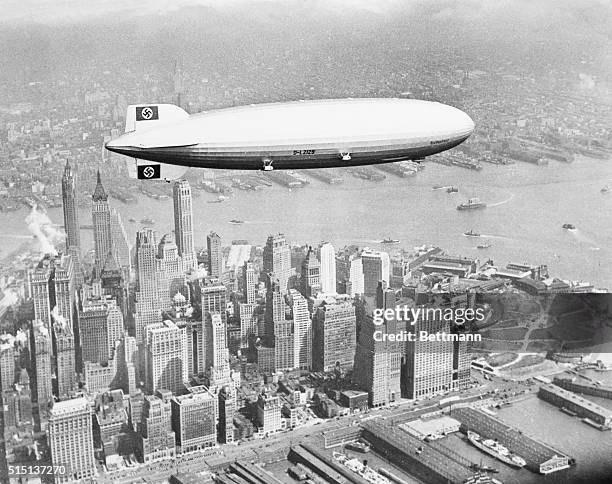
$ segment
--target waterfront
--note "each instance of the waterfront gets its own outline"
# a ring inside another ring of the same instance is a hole
[[[427,244],[439,245],[450,253],[478,257],[483,261],[490,257],[499,265],[510,261],[548,264],[551,275],[576,280],[587,280],[600,287],[612,288],[612,273],[608,270],[612,255],[612,224],[600,214],[612,211],[612,196],[600,193],[601,186],[612,181],[612,161],[578,158],[573,164],[551,162],[547,167],[520,163],[507,166],[488,165],[479,172],[427,162],[425,169],[415,177],[401,178],[388,174],[386,180],[375,182],[357,179],[345,172],[343,184],[331,186],[313,178],[307,187],[291,190],[275,185],[260,191],[234,191],[232,197],[222,203],[209,204],[217,196],[203,192],[194,202],[196,246],[205,247],[207,234],[211,229],[220,234],[225,245],[236,239],[246,239],[254,245],[263,245],[268,234],[283,231],[291,242],[315,244],[326,239],[338,247],[350,243],[384,249],[378,242],[387,236],[401,240],[392,248],[407,248]],[[128,218],[139,220],[150,215],[157,223],[153,226],[161,235],[173,229],[172,200],[155,200],[139,194],[137,204],[124,204],[114,199],[113,204],[121,213],[131,242],[140,223],[129,223]],[[0,214],[2,257],[22,244],[29,233],[24,219],[28,212],[24,209],[17,212]],[[459,212],[455,206],[470,197],[478,197],[489,205],[485,210]],[[459,186],[459,193],[449,194],[444,190],[431,190],[435,184]],[[63,224],[61,209],[49,209],[49,216],[56,223]],[[91,230],[81,230],[85,247],[93,247]],[[80,215],[81,224],[91,224],[90,209],[82,208]],[[462,234],[470,228],[484,236],[473,239]],[[560,228],[564,222],[576,225],[577,231],[567,231]],[[484,250],[475,249],[485,239],[492,246]],[[235,225],[227,223],[232,219],[244,220],[245,224]]]

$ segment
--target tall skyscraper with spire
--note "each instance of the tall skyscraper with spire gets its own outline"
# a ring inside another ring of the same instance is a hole
[[[97,183],[92,198],[92,215],[94,234],[95,260],[96,270],[100,271],[108,253],[113,249],[112,239],[111,218],[111,212],[108,200],[108,196],[102,184],[100,173],[98,170],[97,177]]]
[[[316,296],[321,290],[320,275],[321,265],[314,251],[309,247],[308,252],[301,266],[301,272],[300,287],[302,294],[306,297]]]
[[[194,247],[193,223],[192,194],[190,185],[187,180],[179,180],[174,183],[173,188],[174,213],[175,233],[175,238],[179,256],[182,258],[183,268],[186,271],[197,266],[197,260]]]
[[[334,247],[329,243],[325,243],[321,246],[320,253],[320,276],[321,292],[328,294],[336,294],[336,263]]]
[[[80,249],[80,235],[77,205],[76,180],[76,175],[67,159],[62,180],[62,197],[63,203],[64,225],[67,237],[66,244],[66,248],[75,247]]]

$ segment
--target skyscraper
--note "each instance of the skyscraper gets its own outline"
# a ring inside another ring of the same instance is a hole
[[[291,313],[293,324],[294,348],[294,366],[300,369],[307,370],[311,368],[312,364],[312,324],[307,300],[296,289],[290,289],[288,297],[288,302],[291,309]]]
[[[61,400],[68,398],[77,387],[76,380],[75,347],[75,341],[72,329],[64,320],[56,318],[53,329],[53,342],[56,365],[56,376],[54,394]]]
[[[0,392],[11,390],[15,381],[15,347],[14,343],[15,337],[9,334],[0,335]]]
[[[229,351],[227,347],[226,327],[219,313],[203,312],[204,324],[204,335],[203,339],[204,347],[204,359],[205,369],[208,373],[209,377],[209,386],[226,384],[230,380]]]
[[[152,393],[159,389],[167,389],[178,395],[184,388],[184,383],[187,379],[187,345],[185,328],[180,328],[170,320],[164,322],[147,325],[145,329],[145,366],[145,374],[147,389]]]
[[[177,445],[180,453],[186,453],[204,449],[216,445],[217,435],[217,425],[218,405],[216,397],[204,387],[192,387],[189,395],[176,396],[171,400],[172,412],[172,428],[176,435]]]
[[[364,296],[369,297],[375,297],[377,292],[379,281],[384,281],[389,286],[390,265],[389,256],[387,252],[376,251],[365,248],[361,255],[364,283]]]
[[[270,235],[267,239],[263,254],[263,269],[265,274],[269,276],[271,282],[276,282],[281,293],[286,293],[288,289],[288,285],[291,274],[291,253],[290,248],[283,233],[276,235]]]
[[[79,320],[82,360],[105,365],[112,356],[115,348],[115,343],[123,337],[124,329],[123,316],[115,300],[109,296],[85,298],[79,313]]]
[[[354,257],[350,262],[350,274],[349,278],[350,286],[349,295],[354,296],[357,294],[362,295],[364,294],[364,285],[363,262],[361,257]]]
[[[314,296],[321,291],[321,283],[320,278],[321,266],[319,261],[311,247],[309,247],[307,254],[301,265],[301,277],[300,282],[302,294],[306,297]]]
[[[361,389],[368,392],[370,406],[377,406],[386,405],[400,398],[401,390],[401,358],[400,349],[397,342],[385,338],[384,334],[393,335],[397,334],[397,320],[386,318],[381,325],[374,325],[371,309],[366,316],[359,333],[356,351],[353,375],[354,381]],[[378,287],[376,300],[378,308],[382,309],[395,308],[395,295],[393,291],[386,289],[386,283],[381,282]],[[375,332],[380,332],[384,335],[379,338],[375,337]]]
[[[313,341],[312,362],[313,370],[318,372],[322,371],[327,372],[336,369],[347,371],[353,368],[356,345],[356,314],[352,299],[348,296],[337,296],[325,300],[319,305],[315,307],[313,318]]]
[[[64,225],[67,237],[66,244],[67,250],[71,247],[76,247],[80,253],[80,229],[77,206],[76,175],[73,171],[69,162],[67,159],[62,180],[62,197],[63,205]]]
[[[175,229],[175,237],[179,255],[182,259],[184,273],[190,269],[197,267],[197,260],[194,247],[193,222],[192,199],[191,187],[187,180],[177,180],[173,186],[174,217]]]
[[[227,323],[227,290],[223,284],[217,279],[204,279],[200,282],[201,304],[201,310],[203,315],[207,312],[214,314],[219,314],[224,325]]]
[[[214,232],[211,232],[207,237],[208,262],[209,270],[209,274],[213,277],[220,278],[223,272],[223,257],[220,236]]]
[[[178,252],[178,248],[172,235],[167,233],[163,237],[158,247],[157,260],[156,259],[158,277],[159,293],[159,300],[162,309],[167,310],[172,307],[172,299],[177,292],[185,292],[186,281],[184,274],[182,260]]]
[[[108,196],[102,184],[100,174],[98,170],[97,177],[97,183],[92,198],[92,216],[94,233],[95,263],[97,269],[100,270],[107,254],[113,250],[111,220],[111,212],[108,200]]]
[[[112,241],[113,255],[120,266],[125,269],[131,269],[131,247],[119,213],[116,209],[112,208],[110,216],[111,236]]]
[[[64,475],[59,474],[55,475],[55,483],[74,482],[85,482],[96,475],[92,426],[92,420],[88,401],[84,398],[78,398],[55,403],[51,411],[47,430],[52,464],[56,466],[64,466],[69,473]]]
[[[243,284],[244,296],[247,304],[251,304],[255,302],[258,283],[258,275],[255,266],[253,262],[249,260],[244,263],[243,270],[244,282]]]
[[[172,421],[171,404],[172,394],[169,390],[158,391],[155,395],[148,395],[144,397],[144,402],[139,429],[139,445],[138,450],[141,461],[145,463],[153,462],[159,460],[173,458],[176,453],[175,433],[172,430]]]
[[[337,291],[336,286],[336,259],[334,247],[329,243],[324,243],[320,249],[320,262],[321,266],[320,273],[321,292],[328,294],[336,294]]]
[[[137,232],[136,250],[137,287],[135,301],[135,334],[137,343],[141,345],[144,341],[145,327],[149,324],[161,322],[161,305],[159,299],[159,286],[156,256],[158,247],[155,232],[150,229],[145,229]]]
[[[39,406],[45,405],[52,400],[52,369],[51,365],[52,351],[52,343],[49,331],[44,323],[39,320],[34,320],[32,324],[31,343],[31,352],[33,363],[34,374],[33,383],[34,395]]]

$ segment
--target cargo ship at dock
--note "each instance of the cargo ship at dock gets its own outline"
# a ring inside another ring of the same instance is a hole
[[[291,173],[280,171],[266,171],[265,176],[272,181],[282,186],[289,188],[299,188],[305,186],[306,183],[302,180],[295,176]]]
[[[356,167],[349,170],[355,177],[360,178],[365,180],[376,181],[381,181],[386,179],[385,175],[377,172],[370,168],[366,167]]]
[[[331,185],[343,183],[343,179],[339,176],[331,169],[311,169],[313,170],[308,170],[307,174],[312,177],[316,179],[324,182]]]
[[[526,465],[526,461],[521,457],[510,452],[506,447],[491,439],[487,439],[483,440],[480,435],[475,432],[468,430],[467,433],[467,437],[470,443],[484,452],[494,457],[504,463],[515,468],[521,468]]]
[[[388,173],[404,178],[416,175],[416,170],[408,168],[398,163],[391,163],[387,164],[376,165],[376,168],[384,172]]]

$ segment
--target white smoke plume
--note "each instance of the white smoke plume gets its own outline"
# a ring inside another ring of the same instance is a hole
[[[0,352],[4,351],[14,346],[15,342],[15,337],[10,334],[7,333],[0,335]]]
[[[61,231],[60,232],[45,213],[38,210],[35,205],[32,210],[25,220],[28,226],[29,231],[34,235],[38,242],[40,250],[43,255],[50,254],[54,256],[58,254],[54,245],[64,239],[64,237]]]
[[[17,304],[19,301],[19,297],[18,293],[11,289],[5,289],[4,292],[5,297],[2,301],[2,305],[7,306],[11,306]]]
[[[186,276],[188,281],[191,282],[203,278],[208,275],[208,273],[206,269],[202,267],[197,267],[199,268],[190,273]]]
[[[67,321],[64,316],[59,313],[58,306],[56,305],[53,309],[51,313],[54,323],[55,328],[59,330],[60,328],[62,331],[66,330],[67,326]]]
[[[579,75],[580,83],[579,85],[581,89],[590,90],[594,88],[595,86],[595,82],[592,76],[589,75],[584,73],[580,73]]]
[[[20,329],[19,329],[15,337],[15,343],[16,345],[24,348],[28,346],[28,337],[26,332]]]
[[[37,319],[33,321],[33,330],[36,331],[40,332],[40,333],[48,338],[49,334],[48,330],[44,324],[41,320]]]

